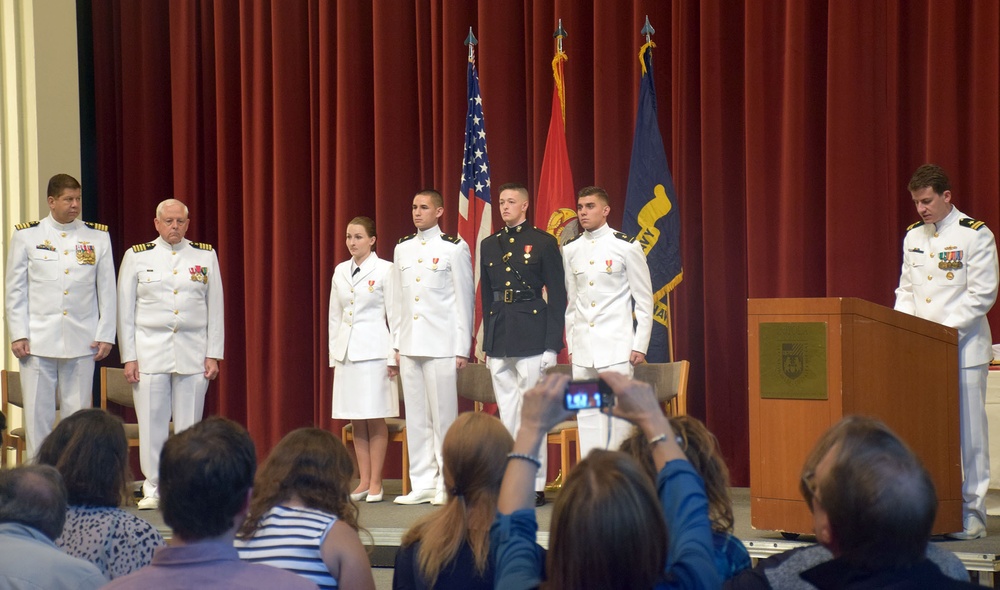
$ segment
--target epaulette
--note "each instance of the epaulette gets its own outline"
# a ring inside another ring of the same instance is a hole
[[[104,224],[97,223],[91,222],[84,222],[85,225],[93,229],[100,231],[108,232],[108,226]]]
[[[565,242],[564,241],[563,246],[567,245],[577,240],[583,236],[585,234],[582,232],[569,239]]]
[[[977,231],[985,227],[985,222],[976,220],[971,218],[964,218],[959,221],[960,225],[964,226]]]
[[[615,237],[621,240],[631,243],[635,242],[635,238],[628,235],[622,232],[613,232]]]
[[[32,221],[30,222],[26,222],[15,225],[15,230],[21,230],[26,229],[37,226],[39,223],[39,221]]]
[[[197,249],[208,251],[214,250],[211,244],[196,242],[190,242],[191,246]]]
[[[400,244],[404,242],[412,239],[416,237],[418,235],[415,233],[408,235],[400,238],[397,243]]]
[[[922,226],[924,225],[924,221],[918,221],[908,226],[906,229],[907,232]]]
[[[454,236],[443,233],[442,232],[441,237],[444,241],[452,242],[450,243],[457,244],[462,239],[458,236]]]
[[[148,242],[150,243],[137,244],[132,247],[132,251],[137,253],[142,252],[153,249],[157,245],[153,242]]]

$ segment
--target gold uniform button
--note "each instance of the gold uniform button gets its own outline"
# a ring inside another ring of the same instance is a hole
[[[64,270],[64,274],[69,274],[69,270],[68,268]]]
[[[596,307],[596,302],[592,301],[591,305],[592,307]]]
[[[350,322],[349,321],[347,325],[350,327],[352,326],[352,323]]]
[[[418,315],[415,314],[413,317],[414,320],[417,320],[418,319]]]
[[[939,237],[939,235],[936,231],[933,235],[935,238]]]
[[[349,311],[349,316],[353,316],[353,311]]]
[[[423,261],[423,259],[422,258],[418,258],[418,263],[422,263]]]
[[[67,232],[61,232],[60,236],[65,238],[67,234],[65,233]]]
[[[505,282],[505,286],[510,286],[511,282],[510,284],[510,281],[506,281],[508,282]]]
[[[419,302],[420,299],[419,296],[415,296],[415,301],[418,302]]]
[[[175,310],[172,312],[176,315],[180,314],[179,313],[179,310]]]
[[[512,237],[510,238],[509,239],[509,243],[514,243],[514,241],[515,241],[513,237]]]
[[[928,275],[927,280],[929,281],[933,279],[933,276],[932,275]]]
[[[68,255],[68,250],[64,250],[64,255]]]
[[[353,288],[351,288],[350,291],[350,293],[353,293],[354,292]]]
[[[533,314],[537,314],[537,310],[533,310],[532,312]]]
[[[177,333],[178,330],[175,327],[172,331],[173,333]]]
[[[932,260],[933,259],[935,255],[933,254],[935,253],[930,253],[929,256]]]
[[[506,267],[505,270],[506,272],[510,272],[511,270],[511,268],[510,267]]]
[[[589,263],[591,265],[595,264],[594,263],[594,260],[590,260]]]
[[[354,299],[350,300],[350,305],[353,305],[354,304],[354,300],[352,300]]]
[[[68,315],[68,311],[66,310],[65,310],[62,312],[64,316]]]
[[[931,301],[931,298],[929,297],[925,300],[928,305]]]
[[[420,282],[421,279],[418,275],[415,280],[416,282]]]
[[[68,295],[68,290],[64,290],[64,295]]]
[[[589,286],[593,286],[594,284],[594,282],[593,281],[589,281]]]
[[[176,289],[174,289],[173,292],[173,294],[176,294],[174,295],[178,294],[178,290]]]
[[[590,325],[590,327],[594,327],[594,323],[592,322],[588,325]]]
[[[173,272],[174,275],[178,274],[178,270],[174,269]]]
[[[175,256],[176,256],[177,252],[176,251],[172,251],[171,254]]]

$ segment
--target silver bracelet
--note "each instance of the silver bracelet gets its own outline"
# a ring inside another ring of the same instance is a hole
[[[668,435],[664,433],[650,439],[648,443],[649,447],[653,447],[657,444],[667,441]]]
[[[508,460],[513,459],[518,459],[526,461],[531,463],[535,465],[536,469],[540,469],[542,465],[540,460],[536,457],[530,455],[519,453],[514,453],[512,452],[507,454]]]

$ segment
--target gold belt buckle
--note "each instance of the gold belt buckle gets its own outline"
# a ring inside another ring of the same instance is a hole
[[[503,299],[505,303],[512,303],[514,298],[514,290],[510,289],[506,289],[505,291],[504,289],[504,299]]]

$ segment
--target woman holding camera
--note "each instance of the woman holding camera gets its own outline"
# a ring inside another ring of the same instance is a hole
[[[533,506],[533,485],[539,449],[549,429],[567,416],[562,404],[568,377],[548,374],[525,395],[521,424],[507,465],[498,503],[498,515],[490,534],[495,553],[496,586],[507,589],[548,588],[568,589],[649,588],[677,589],[717,588],[721,585],[714,564],[707,500],[702,481],[681,450],[650,386],[607,371],[599,375],[615,393],[614,415],[639,425],[649,440],[658,472],[656,490],[635,460],[620,452],[594,451],[574,468],[556,502],[553,512],[548,555],[535,542],[537,527]]]
[[[333,274],[329,307],[329,361],[334,370],[332,418],[351,420],[360,481],[350,498],[356,501],[379,502],[383,499],[382,471],[388,440],[385,418],[399,416],[398,396],[390,386],[390,379],[397,375],[395,356],[387,323],[392,312],[392,263],[379,258],[373,251],[376,240],[375,224],[369,217],[359,216],[351,220],[347,226],[346,241],[352,259],[338,265]]]

